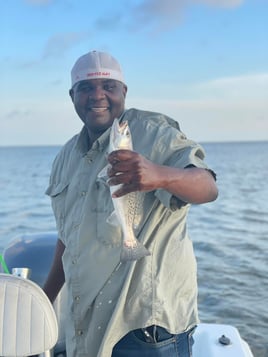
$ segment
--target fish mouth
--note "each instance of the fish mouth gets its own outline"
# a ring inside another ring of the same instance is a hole
[[[92,107],[88,109],[91,111],[97,113],[101,113],[106,111],[109,110],[109,107]]]

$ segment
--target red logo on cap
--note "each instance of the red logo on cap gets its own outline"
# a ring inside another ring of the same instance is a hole
[[[110,76],[110,72],[90,72],[92,73],[87,73],[87,77],[102,76]]]

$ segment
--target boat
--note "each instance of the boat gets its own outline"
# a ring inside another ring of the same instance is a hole
[[[13,239],[4,250],[0,262],[0,283],[10,284],[10,294],[12,283],[16,294],[18,289],[18,284],[23,287],[28,286],[28,292],[32,289],[30,298],[33,299],[34,294],[36,294],[36,299],[42,299],[44,307],[48,316],[47,325],[51,327],[52,331],[47,332],[53,337],[49,338],[52,344],[42,348],[44,349],[37,355],[47,357],[62,357],[66,356],[64,327],[65,321],[65,311],[67,300],[67,292],[64,285],[57,298],[52,306],[42,290],[42,287],[45,281],[53,259],[57,236],[57,232],[40,232],[42,233],[27,234],[21,235]],[[199,323],[194,333],[193,357],[254,357],[248,344],[241,336],[237,328],[231,325],[207,323]],[[5,314],[0,312],[0,357],[3,350],[4,340],[1,336],[4,336],[5,323],[8,324],[9,335],[18,333],[18,324],[22,324],[22,321],[11,322],[10,318],[4,320]],[[26,351],[24,346],[29,346],[29,342],[25,337],[22,355],[18,350],[15,355],[20,356],[32,355],[34,351]],[[15,304],[12,298],[5,300],[11,310],[10,304]],[[3,357],[10,357],[14,356],[14,347],[11,353],[3,355]],[[36,327],[37,321],[33,326],[26,326],[30,329]],[[14,305],[14,308],[21,308]],[[0,297],[1,300],[3,293]]]

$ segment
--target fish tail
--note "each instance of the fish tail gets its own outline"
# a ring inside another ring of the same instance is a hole
[[[120,258],[121,262],[133,261],[138,260],[146,256],[148,256],[151,254],[143,244],[142,244],[137,240],[136,239],[136,244],[132,247],[133,246],[128,246],[125,244],[123,244],[123,245]]]

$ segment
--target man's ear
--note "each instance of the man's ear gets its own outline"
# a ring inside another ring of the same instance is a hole
[[[125,99],[127,93],[128,87],[125,85],[123,85],[123,93]]]
[[[74,102],[74,93],[73,89],[70,89],[69,92],[69,94],[71,98],[72,102]]]

